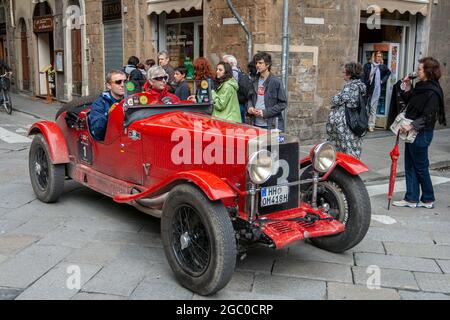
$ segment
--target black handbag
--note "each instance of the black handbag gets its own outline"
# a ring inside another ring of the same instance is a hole
[[[345,107],[345,112],[346,122],[351,131],[358,137],[363,137],[366,133],[368,129],[369,115],[368,117],[366,96],[359,92],[359,100],[358,107],[352,108]]]

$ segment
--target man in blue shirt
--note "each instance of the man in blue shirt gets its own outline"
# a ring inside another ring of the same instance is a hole
[[[93,138],[99,141],[103,141],[105,137],[109,113],[109,111],[112,105],[122,100],[125,93],[125,88],[126,74],[122,71],[114,70],[107,73],[106,82],[107,91],[103,92],[97,100],[92,104],[89,116],[89,125],[91,134]]]

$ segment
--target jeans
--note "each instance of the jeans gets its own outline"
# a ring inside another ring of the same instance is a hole
[[[377,115],[376,115],[379,102],[379,100],[376,100],[374,103],[370,103],[369,112],[369,122],[368,124],[369,128],[374,129],[375,127]],[[371,98],[370,95],[369,97]]]
[[[242,123],[246,124],[246,117],[247,109],[245,104],[240,104],[240,110],[242,121]]]
[[[406,186],[407,190],[404,200],[411,202],[419,202],[420,187],[422,191],[422,195],[420,201],[427,203],[435,201],[434,191],[429,171],[429,165],[428,150],[433,138],[433,130],[425,130],[419,132],[413,144],[406,143],[405,148],[405,166]]]

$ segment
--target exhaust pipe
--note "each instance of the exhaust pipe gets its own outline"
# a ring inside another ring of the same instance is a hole
[[[146,199],[147,198],[137,200],[136,202],[140,205],[146,207],[153,208],[158,207],[162,207],[165,202],[166,201],[169,194],[170,193],[166,193],[162,195],[157,197]]]

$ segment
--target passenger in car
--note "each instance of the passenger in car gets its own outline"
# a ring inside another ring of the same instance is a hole
[[[175,104],[181,101],[177,96],[169,92],[169,87],[167,84],[169,77],[165,70],[160,66],[154,66],[148,70],[147,75],[147,79],[149,86],[147,93],[152,96],[150,100],[160,104]]]
[[[91,134],[95,140],[103,141],[105,137],[109,113],[110,109],[112,105],[121,101],[125,93],[125,82],[127,78],[125,72],[117,70],[112,70],[107,74],[106,83],[107,91],[103,92],[96,101],[92,104],[88,119]]]

